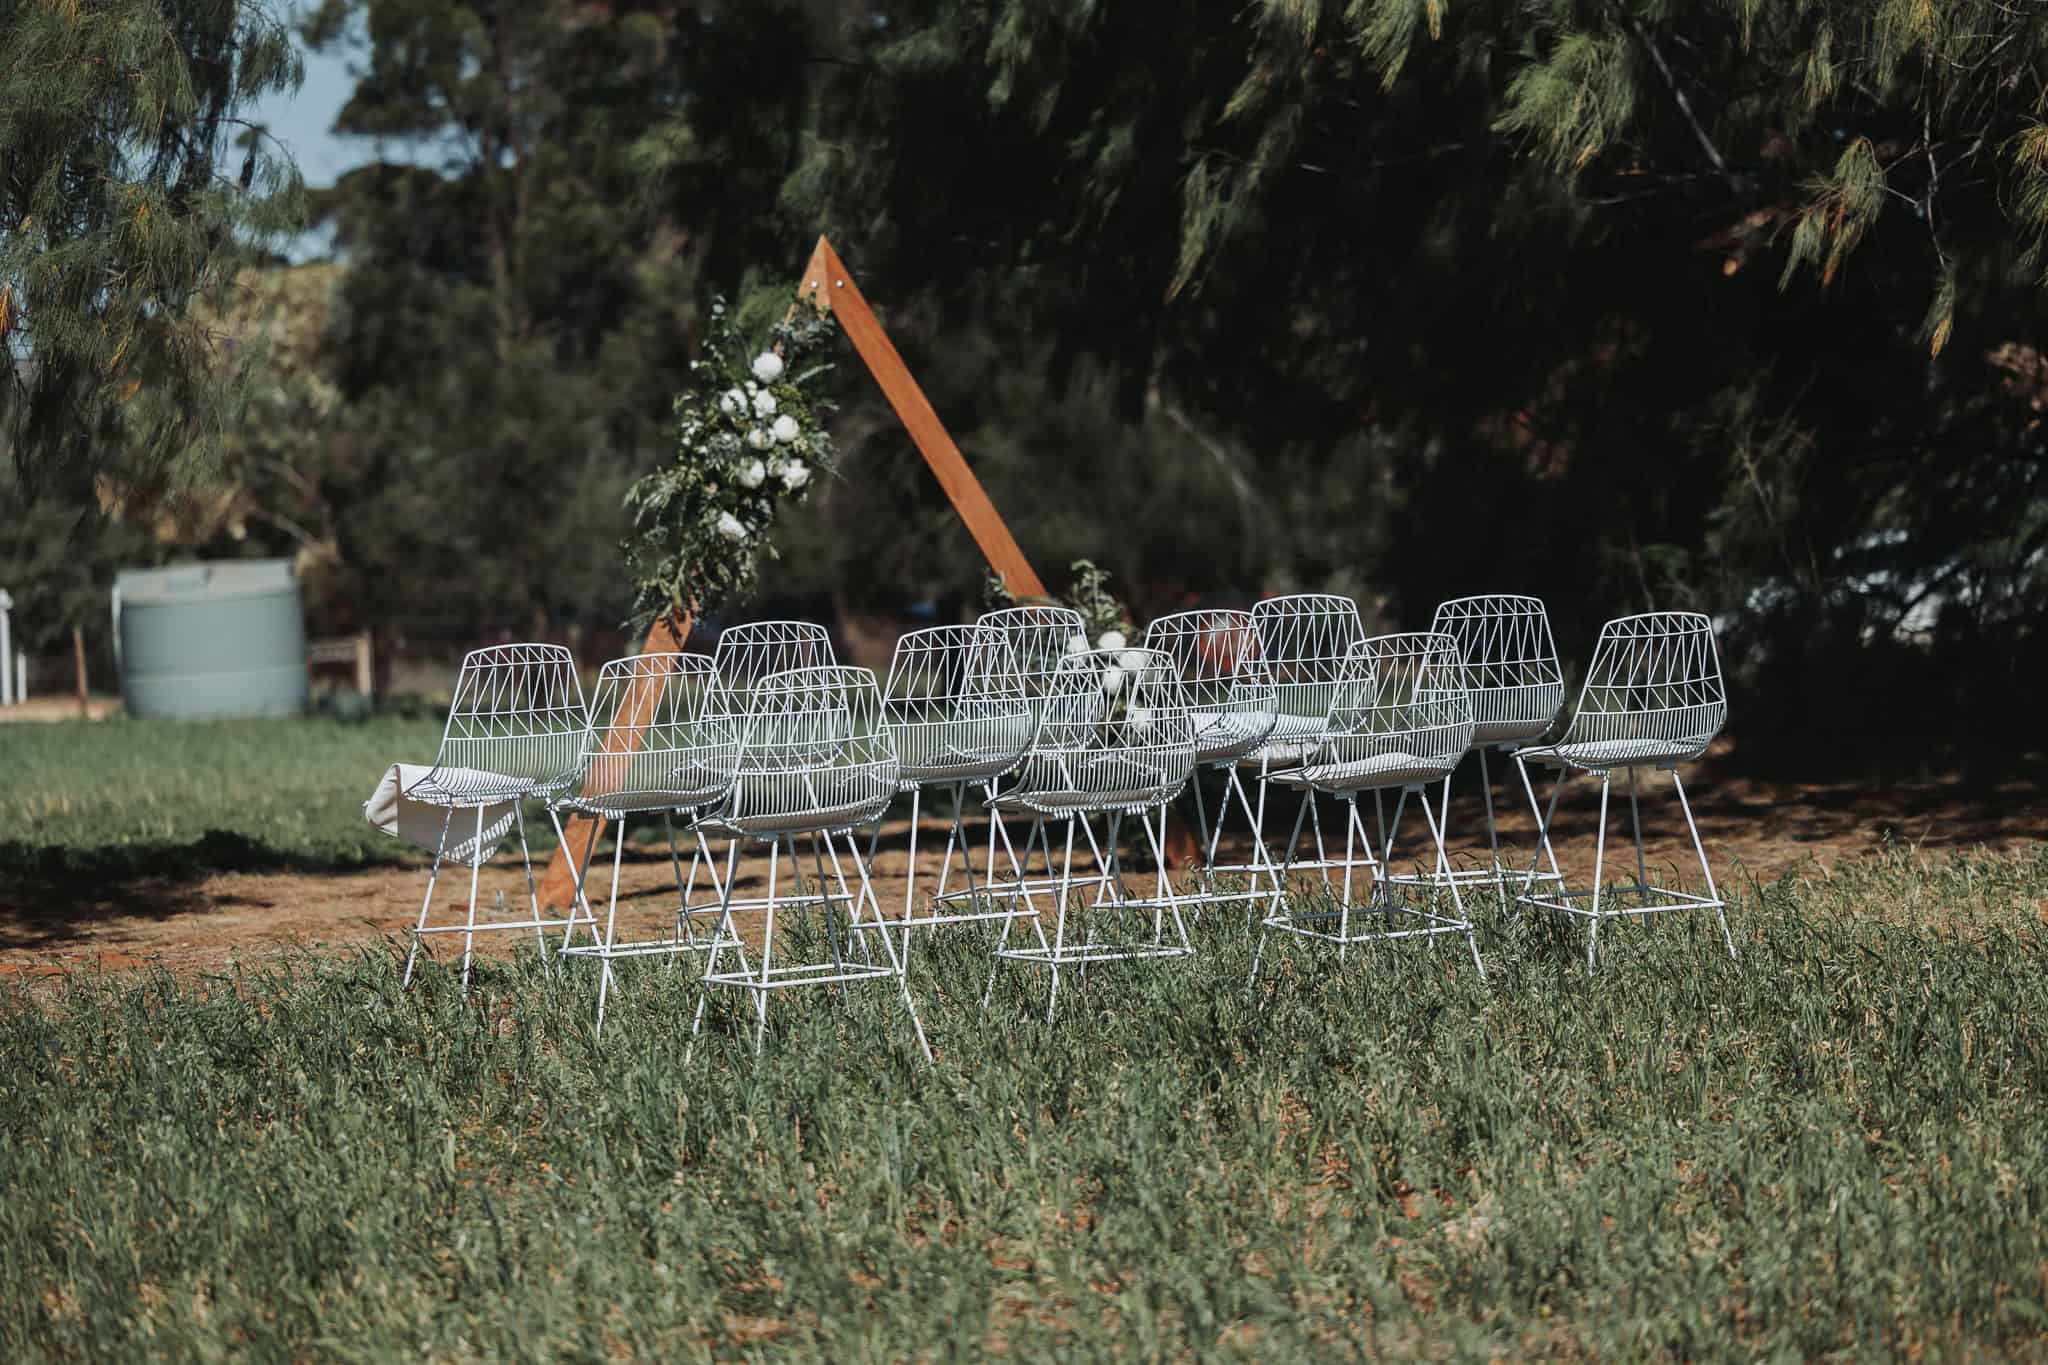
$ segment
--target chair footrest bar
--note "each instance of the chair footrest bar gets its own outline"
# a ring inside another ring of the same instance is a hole
[[[1387,874],[1384,879],[1388,884],[1405,886],[1446,885],[1454,881],[1461,886],[1490,882],[1505,881],[1519,885],[1532,880],[1526,871],[1506,870],[1499,872],[1483,868],[1462,868],[1447,872],[1403,872]],[[1563,883],[1562,875],[1554,872],[1538,872],[1532,882],[1540,884]]]
[[[948,904],[970,899],[1007,899],[1013,896],[1057,894],[1061,881],[1058,877],[1027,878],[1024,882],[1008,881],[981,884],[971,891],[964,888],[953,889],[932,898],[939,903]],[[1104,884],[1109,878],[1099,872],[1074,876],[1067,881],[1071,890],[1090,889]]]
[[[695,942],[668,940],[646,940],[605,945],[599,944],[579,944],[562,948],[559,955],[606,959],[667,954],[678,955],[709,952],[715,949],[736,949],[743,946],[742,941],[735,937],[716,943],[708,941]]]
[[[724,972],[706,975],[702,981],[706,986],[727,986],[757,991],[807,986],[882,980],[899,980],[901,975],[895,970],[885,966],[869,968],[843,968],[835,964],[812,965],[772,968],[765,982],[759,973]]]
[[[459,934],[559,928],[565,928],[573,924],[587,924],[592,922],[589,917],[580,916],[574,919],[549,919],[506,922],[502,921],[479,922],[473,925],[462,924],[415,927],[412,931],[415,935],[447,934]]]
[[[878,924],[872,920],[866,920],[848,927],[854,930],[871,930],[877,928],[896,930],[932,927],[954,924],[1002,922],[1007,919],[1025,921],[1039,918],[1037,910],[1027,905],[1021,905],[1013,911],[1007,908],[939,915],[914,915],[907,919],[899,918],[885,920]]]
[[[1557,898],[1517,896],[1517,904],[1588,918],[1604,918],[1648,915],[1673,911],[1725,907],[1726,901],[1674,892],[1659,893],[1668,897],[1664,903],[1621,907],[1600,906],[1597,910],[1572,904],[1570,898],[1586,898],[1591,892],[1564,892]]]
[[[1425,915],[1420,912],[1405,912],[1433,921],[1421,927],[1406,929],[1381,929],[1367,930],[1354,927],[1349,933],[1325,931],[1304,926],[1300,920],[1283,917],[1270,917],[1263,921],[1264,927],[1332,943],[1345,944],[1395,940],[1416,937],[1469,933],[1472,927],[1469,923]],[[1383,912],[1372,912],[1377,916],[1383,917]]]
[[[1194,950],[1176,945],[1127,945],[1098,943],[1093,945],[1071,945],[1061,948],[1027,948],[1005,949],[995,955],[1000,959],[1058,967],[1110,962],[1164,959],[1191,956]]]

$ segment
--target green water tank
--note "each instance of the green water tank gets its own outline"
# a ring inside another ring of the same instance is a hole
[[[126,708],[134,715],[188,718],[297,713],[305,708],[308,698],[301,592],[291,559],[202,563],[120,573],[113,591],[113,634]]]

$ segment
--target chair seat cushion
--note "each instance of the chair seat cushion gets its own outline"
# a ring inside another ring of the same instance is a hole
[[[1360,759],[1341,762],[1312,762],[1274,779],[1288,785],[1310,787],[1329,792],[1359,791],[1441,780],[1453,765],[1402,750],[1396,750]]]
[[[1017,795],[1028,809],[1050,814],[1078,813],[1157,805],[1178,790],[1188,777],[1187,766],[1139,754],[1111,753],[1081,760],[1071,781],[1022,791]]]
[[[1220,711],[1207,712],[1198,710],[1193,714],[1194,730],[1193,739],[1196,762],[1214,762],[1242,755],[1266,740],[1273,726],[1273,717],[1268,713]]]
[[[860,765],[828,770],[741,774],[734,785],[732,797],[711,823],[719,829],[750,834],[766,834],[843,828],[863,824],[879,816],[898,792],[891,765]]]
[[[1651,766],[1688,760],[1702,753],[1710,741],[1703,738],[1639,739],[1570,742],[1539,748],[1526,748],[1518,751],[1517,756],[1525,761],[1557,766],[1561,763],[1593,771],[1636,766]]]
[[[1326,716],[1280,712],[1264,744],[1246,755],[1247,761],[1258,760],[1273,766],[1289,766],[1301,763],[1310,757],[1321,747],[1327,723]]]

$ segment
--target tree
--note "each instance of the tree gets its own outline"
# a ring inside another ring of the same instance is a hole
[[[61,465],[76,492],[79,472],[117,466],[130,485],[161,479],[176,459],[209,445],[223,426],[229,388],[193,304],[224,289],[252,246],[295,222],[297,173],[240,114],[266,92],[296,88],[301,69],[287,29],[266,7],[243,0],[87,0],[76,4],[9,3],[0,12],[0,189],[0,329],[12,363],[0,367],[0,433],[15,466],[15,498],[28,498]]]

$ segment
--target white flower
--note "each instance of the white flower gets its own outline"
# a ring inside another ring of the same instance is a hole
[[[768,431],[760,427],[750,429],[746,439],[749,446],[757,450],[765,450],[773,443]]]
[[[794,442],[800,434],[800,426],[793,416],[785,414],[777,418],[772,427],[772,433],[776,442],[787,445]]]
[[[749,395],[757,394],[760,390],[760,385],[750,380],[745,383],[745,392]]]
[[[723,395],[719,402],[720,410],[728,416],[738,416],[745,410],[748,396],[736,387]]]
[[[1121,653],[1118,660],[1119,664],[1128,672],[1137,673],[1144,669],[1150,660],[1146,652],[1139,650],[1128,650]]]
[[[745,539],[748,533],[745,525],[730,512],[722,512],[715,527],[719,534],[730,540],[737,541]]]
[[[762,417],[772,416],[776,412],[777,406],[777,401],[771,392],[764,390],[754,394],[752,405],[756,415]]]
[[[1120,651],[1124,649],[1127,643],[1126,638],[1120,631],[1112,629],[1102,633],[1097,642],[1098,648],[1103,650]]]
[[[762,460],[756,459],[751,461],[740,470],[739,481],[748,489],[758,488],[765,480],[767,472]]]
[[[1112,666],[1103,670],[1101,677],[1102,689],[1107,693],[1113,695],[1120,690],[1125,679],[1125,672],[1121,667]]]
[[[1127,712],[1128,730],[1135,736],[1147,735],[1152,727],[1152,713],[1149,708],[1133,707]]]
[[[784,363],[781,357],[769,350],[760,354],[753,360],[751,368],[756,378],[764,383],[771,383],[781,377],[784,371]]]
[[[1069,638],[1065,647],[1065,652],[1069,655],[1077,655],[1087,651],[1088,645],[1085,636],[1077,635]]]
[[[783,463],[780,470],[780,476],[785,488],[793,492],[803,487],[808,480],[809,474],[807,466],[800,460],[791,459]]]

